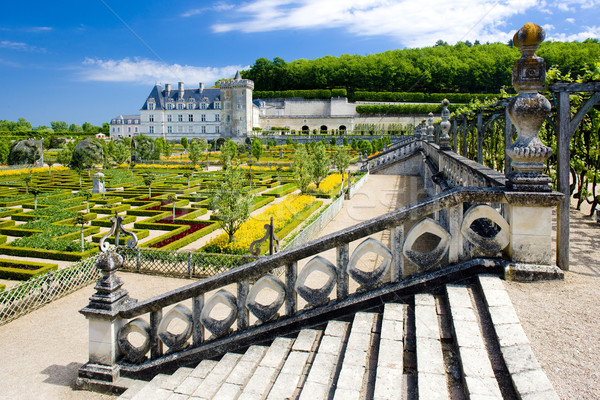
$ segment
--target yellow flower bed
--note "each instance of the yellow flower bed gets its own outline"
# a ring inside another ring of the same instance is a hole
[[[4,170],[0,171],[0,176],[6,176],[26,174],[33,173],[44,172],[48,172],[49,168],[47,167],[40,167],[36,168],[22,169]],[[67,170],[70,168],[61,166],[55,166],[57,167],[52,167],[52,171],[62,171]]]
[[[228,235],[224,233],[211,240],[207,246],[212,251],[223,253],[238,254],[243,254],[248,253],[251,243],[256,240],[264,236],[265,232],[264,225],[270,223],[270,218],[273,217],[276,233],[282,229],[295,218],[295,216],[312,206],[316,200],[314,196],[294,194],[289,196],[283,201],[269,207],[260,214],[251,218],[243,224],[234,236],[232,243],[228,243]]]
[[[309,192],[313,192],[320,193],[326,195],[336,188],[340,186],[342,181],[342,175],[338,173],[330,175],[321,182],[318,189],[314,183],[310,184],[307,189]]]

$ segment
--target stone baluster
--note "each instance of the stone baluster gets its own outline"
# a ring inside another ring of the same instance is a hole
[[[542,173],[545,161],[551,156],[552,150],[540,141],[539,130],[543,122],[550,112],[551,106],[549,101],[538,92],[543,89],[545,81],[545,61],[534,53],[546,35],[542,28],[532,23],[527,23],[513,36],[513,42],[520,50],[522,57],[514,63],[512,81],[518,95],[509,102],[507,112],[518,133],[515,143],[506,152],[511,159],[514,170],[509,176],[508,186],[512,191],[531,192],[551,192],[550,178]],[[507,208],[510,227],[510,236],[509,255],[514,262],[549,265],[552,261],[552,207],[533,205],[526,202],[517,203],[510,200]]]
[[[434,142],[434,133],[433,118],[433,114],[434,113],[430,112],[426,121],[427,125],[426,130],[426,140],[429,144]]]
[[[451,123],[449,121],[450,113],[448,109],[449,102],[446,98],[442,102],[443,109],[441,114],[442,122],[440,123],[441,133],[442,131],[439,142],[441,150],[451,150],[450,143],[450,139],[449,132],[451,127]]]

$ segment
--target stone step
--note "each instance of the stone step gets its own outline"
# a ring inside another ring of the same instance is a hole
[[[404,378],[403,376],[404,366],[404,345],[405,319],[407,310],[407,306],[403,304],[393,303],[387,303],[384,307],[381,326],[379,347],[374,394],[374,400],[383,400],[402,399],[404,391],[407,389],[403,387]]]
[[[267,351],[268,347],[255,345],[250,347],[240,359],[237,364],[213,398],[221,400],[230,400],[237,399],[241,393],[244,387],[258,366]]]
[[[192,397],[196,399],[207,400],[211,399],[221,387],[242,356],[241,354],[233,353],[226,353],[214,367],[192,394]]]
[[[436,400],[449,399],[448,387],[446,373],[446,367],[443,354],[438,317],[436,309],[436,302],[434,296],[430,294],[416,294],[414,298],[415,300],[415,325],[416,347],[418,394],[418,398],[425,400]]]
[[[263,357],[254,373],[245,386],[239,399],[244,400],[262,399],[268,394],[288,355],[294,341],[293,339],[278,337],[273,342]]]
[[[299,400],[323,400],[328,399],[330,394],[341,357],[342,352],[348,333],[350,323],[346,322],[333,320],[329,321],[321,339],[316,355],[300,394]]]
[[[198,386],[203,382],[206,377],[212,370],[216,366],[217,362],[213,360],[204,360],[198,364],[198,365],[174,390],[173,393],[182,395],[191,396],[195,391]]]
[[[158,374],[149,382],[138,392],[132,397],[132,400],[166,400],[170,397],[173,392],[162,388],[161,386],[167,382],[171,377],[170,375]]]
[[[454,336],[462,369],[462,378],[465,391],[470,399],[503,399],[502,394],[496,378],[480,328],[480,324],[473,306],[468,288],[463,285],[449,285],[445,286],[450,310]]]
[[[344,354],[340,373],[335,386],[334,400],[358,400],[366,394],[369,380],[369,361],[372,349],[377,345],[379,341],[377,325],[378,314],[373,313],[359,312],[355,314]]]
[[[477,280],[482,292],[487,309],[491,318],[501,353],[515,390],[520,399],[535,399],[554,400],[559,398],[549,380],[540,365],[531,348],[530,344],[502,282],[497,276],[485,275],[479,275]]]

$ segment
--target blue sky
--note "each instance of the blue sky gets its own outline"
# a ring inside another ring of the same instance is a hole
[[[280,57],[288,61],[300,58],[311,59],[328,55],[355,54],[364,55],[393,49],[429,46],[441,39],[453,44],[457,41],[506,42],[525,22],[533,22],[546,28],[546,39],[560,41],[600,38],[599,0],[538,1],[534,0],[455,0],[451,1],[427,0],[417,2],[410,0],[227,0],[213,2],[185,0],[152,1],[80,0],[52,2],[45,1],[3,2],[0,18],[0,72],[3,94],[0,98],[0,119],[14,120],[23,116],[35,125],[47,125],[54,120],[64,120],[70,123],[91,122],[98,125],[120,114],[137,113],[155,82],[178,84],[178,80],[195,87],[202,81],[211,86],[216,79],[233,76],[237,70],[247,67],[260,57]]]

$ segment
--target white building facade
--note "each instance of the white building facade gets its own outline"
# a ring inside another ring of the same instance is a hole
[[[140,134],[141,130],[140,115],[120,115],[110,120],[109,128],[109,133],[111,138],[116,139],[123,137],[131,137]]]
[[[219,88],[211,88],[205,89],[202,82],[197,88],[185,88],[183,82],[179,82],[177,89],[172,89],[171,84],[166,84],[164,90],[160,84],[155,85],[140,111],[141,128],[139,133],[155,138],[162,137],[168,140],[180,140],[183,136],[189,139],[196,138],[202,138],[209,140],[220,137],[239,138],[245,138],[252,129],[253,123],[253,113],[252,94],[254,83],[250,80],[242,79],[239,72],[233,80],[220,82]]]

